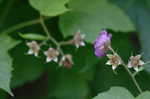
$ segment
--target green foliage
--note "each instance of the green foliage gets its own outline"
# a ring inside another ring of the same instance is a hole
[[[81,32],[86,34],[86,40],[89,42],[93,42],[98,35],[101,29],[111,29],[115,31],[121,31],[126,32],[134,30],[134,26],[128,16],[118,7],[117,6],[110,3],[106,2],[106,0],[85,0],[71,0],[73,1],[69,3],[69,6],[72,10],[69,12],[65,14],[60,17],[60,28],[63,33],[64,36],[66,37],[74,34],[77,30],[81,30]],[[80,8],[82,5],[82,9]],[[86,6],[85,4],[86,1]],[[113,15],[112,13],[113,11]]]
[[[149,99],[150,95],[150,92],[144,92],[140,95],[138,97],[134,98],[130,92],[126,89],[121,87],[112,87],[109,91],[105,92],[99,94],[95,97],[92,99]]]
[[[150,95],[149,90],[150,75],[146,72],[150,72],[150,68],[149,64],[145,66],[147,70],[139,72],[136,76],[136,78],[143,92],[141,95],[139,93],[131,78],[122,66],[120,66],[114,71],[112,71],[111,66],[106,66],[106,58],[97,58],[94,53],[93,43],[101,30],[106,28],[112,35],[112,46],[114,49],[122,58],[127,63],[131,55],[142,53],[145,60],[150,60],[150,50],[149,46],[150,42],[149,36],[150,26],[150,1],[148,0],[29,0],[29,2],[22,0],[0,0],[0,30],[2,34],[0,36],[0,89],[5,91],[0,94],[0,99],[11,99],[6,94],[15,95],[14,99],[93,99],[111,99],[149,99]],[[68,69],[64,67],[59,67],[59,63],[54,62],[46,63],[46,56],[42,53],[50,47],[59,48],[63,51],[59,57],[59,62],[63,54],[71,54],[73,59],[73,64],[72,68]],[[26,40],[36,40],[41,44],[45,41],[47,45],[41,46],[39,57],[35,57],[26,54],[28,50],[26,44]],[[85,36],[86,46],[75,49],[75,45],[62,45],[67,41],[72,39],[72,37],[79,29]],[[41,27],[41,21],[39,18],[40,14],[44,16],[44,22],[47,28]],[[50,32],[53,39],[47,40],[48,37],[39,33]],[[10,87],[14,90],[12,94]],[[4,33],[11,33],[9,36]],[[18,41],[23,41],[19,45]],[[114,86],[122,86],[120,87],[112,87]],[[62,43],[59,47],[58,45]]]
[[[148,91],[146,92],[145,92],[140,95],[136,98],[134,99],[149,99],[150,95],[150,92]]]
[[[34,40],[45,40],[48,39],[44,36],[36,33],[31,33],[25,34],[19,33],[20,36],[25,39]]]
[[[132,20],[134,23],[138,32],[140,32],[139,36],[140,42],[142,49],[143,55],[145,60],[149,60],[150,56],[149,51],[150,53],[150,50],[148,46],[149,46],[150,38],[149,40],[150,22],[149,23],[150,16],[150,12],[149,14],[150,9],[148,8],[150,8],[150,4],[149,0],[135,0],[137,1],[131,0],[126,0],[128,1],[120,0],[115,0],[114,4],[115,3],[117,4],[122,8],[123,8],[132,19]],[[147,71],[150,72],[150,66],[148,65],[145,66]]]
[[[13,66],[14,70],[12,74],[13,74],[11,85],[12,88],[15,88],[20,86],[23,85],[28,82],[32,82],[42,75],[42,72],[43,74],[45,68],[45,64],[39,59],[41,59],[40,56],[37,60],[35,57],[27,55],[26,52],[27,54],[28,49],[26,49],[25,44],[20,44],[14,48],[11,52],[11,56],[13,57]]]
[[[94,75],[95,71],[95,67],[94,64],[97,63],[97,59],[96,58],[90,50],[92,46],[90,45],[85,46],[87,47],[81,48],[79,50],[75,51],[71,48],[67,48],[66,50],[71,50],[70,54],[71,53],[72,53],[74,57],[74,64],[72,69],[68,70],[61,68],[54,73],[52,74],[55,78],[55,84],[53,86],[49,85],[50,89],[52,87],[53,89],[51,90],[50,97],[56,97],[58,99],[65,99],[69,97],[71,99],[88,99],[86,98],[91,97],[90,90],[90,88],[89,83],[92,82]],[[89,54],[86,54],[87,52]],[[49,81],[52,82],[52,81],[53,80]],[[85,54],[83,54],[84,52]],[[90,58],[90,62],[89,60]],[[84,57],[86,58],[83,58]]]
[[[96,65],[97,67],[94,81],[94,92],[98,94],[99,93],[108,90],[110,87],[115,86],[121,86],[127,88],[134,96],[138,95],[138,91],[137,91],[135,86],[132,81],[130,76],[129,75],[125,70],[121,64],[113,73],[111,66],[108,66],[104,64],[107,62],[106,58],[102,58],[104,59],[100,59],[98,63]],[[131,34],[125,34],[121,33],[118,35],[116,35],[120,33],[114,33],[113,32],[112,45],[115,51],[117,51],[121,57],[126,63],[128,62],[128,58],[133,54],[134,54],[135,50],[130,39],[129,39]],[[147,85],[149,84],[145,84],[145,82],[141,79],[137,81],[141,81],[142,83],[141,85]],[[141,75],[140,73],[139,75]],[[140,76],[139,78],[141,78]]]
[[[56,16],[62,14],[67,11],[69,10],[69,9],[65,7],[65,5],[68,1],[69,3],[69,0],[29,0],[30,4],[43,15],[48,16]]]
[[[4,0],[0,0],[0,3],[4,2],[2,1]]]
[[[119,87],[113,87],[108,91],[103,93],[97,94],[99,95],[93,98],[94,99],[134,99],[134,97],[132,95],[127,89]]]
[[[87,81],[83,79],[81,75],[74,73],[72,73],[68,71],[64,72],[64,70],[62,73],[61,71],[57,77],[55,88],[53,93],[53,97],[54,96],[58,99],[65,99],[69,97],[71,99],[86,99],[86,97],[87,97],[89,93],[89,89]]]
[[[18,41],[13,40],[9,37],[5,35],[0,35],[0,47],[1,45],[0,52],[1,52],[0,59],[0,69],[1,67],[0,72],[0,82],[1,80],[0,84],[0,88],[4,89],[6,91],[12,95],[13,95],[10,88],[10,83],[12,75],[11,76],[12,69],[13,71],[12,64],[12,58],[9,56],[8,51],[10,49],[16,45],[17,43],[18,45]]]

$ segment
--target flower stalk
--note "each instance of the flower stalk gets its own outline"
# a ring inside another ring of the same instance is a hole
[[[142,89],[140,87],[135,77],[134,73],[131,72],[128,67],[124,64],[123,65],[124,67],[130,76],[132,80],[137,88],[140,94],[142,93]]]
[[[135,77],[135,73],[136,73],[138,72],[132,73],[122,59],[120,60],[122,60],[122,64],[123,66],[130,76],[133,82],[137,88],[140,94],[142,93],[142,90],[139,85]],[[111,53],[116,53],[112,47],[110,47],[110,50],[113,52]]]
[[[101,58],[103,56],[107,56],[109,60],[105,63],[108,65],[111,65],[113,70],[114,71],[118,66],[123,65],[123,66],[126,70],[130,76],[133,82],[141,95],[142,91],[142,90],[137,81],[135,77],[136,75],[140,70],[145,63],[140,59],[141,57],[141,55],[133,56],[131,56],[127,65],[125,63],[118,54],[111,46],[111,41],[112,35],[105,30],[102,30],[99,35],[96,39],[94,45],[95,51],[95,55],[99,58]],[[132,73],[129,69],[129,68],[132,68],[136,71]],[[107,54],[108,51],[111,51],[112,54]]]
[[[56,45],[58,50],[59,50],[61,55],[65,55],[64,54],[59,43],[52,37],[48,29],[47,28],[46,23],[45,25],[43,16],[40,16],[40,23],[48,38],[50,40]]]

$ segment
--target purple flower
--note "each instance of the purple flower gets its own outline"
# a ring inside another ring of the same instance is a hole
[[[100,58],[100,57],[104,56],[109,49],[111,41],[112,35],[107,32],[106,30],[102,30],[100,33],[100,34],[96,39],[94,44],[95,54],[96,56]]]

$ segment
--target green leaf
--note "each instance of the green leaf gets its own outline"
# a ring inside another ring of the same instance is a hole
[[[64,13],[69,10],[69,9],[65,7],[65,4],[69,2],[69,0],[29,0],[29,1],[32,6],[33,7],[37,10],[43,15],[48,16],[56,16]]]
[[[20,44],[14,48],[10,53],[13,58],[13,69],[14,67],[13,75],[11,83],[11,87],[14,88],[19,87],[29,82],[32,82],[37,79],[43,74],[45,67],[45,60],[43,61],[42,62],[41,57],[37,58],[31,55],[26,55],[25,52],[26,54],[28,50],[25,44]]]
[[[134,98],[130,92],[126,89],[122,87],[112,87],[112,89],[111,87],[109,91],[98,94],[99,95],[93,98],[94,99],[134,99]]]
[[[106,2],[106,0],[72,0],[69,4],[69,6],[72,10],[69,12],[65,14],[60,17],[60,28],[63,33],[64,36],[66,37],[72,35],[79,30],[81,30],[81,32],[86,34],[86,40],[89,42],[93,42],[98,35],[101,29],[112,29],[116,31],[121,31],[126,32],[135,30],[134,26],[127,15],[118,7],[110,3]],[[86,5],[85,3],[86,1]],[[82,9],[81,7],[82,5]]]
[[[31,33],[25,34],[19,33],[20,36],[25,39],[36,40],[46,40],[48,38],[44,36],[39,34]]]
[[[58,99],[65,99],[69,97],[69,99],[86,99],[86,98],[89,93],[89,89],[88,84],[81,76],[74,72],[75,73],[63,70],[62,71],[58,71],[60,72],[58,76],[57,75],[57,79],[55,85],[54,91],[52,95],[52,96],[57,98]]]
[[[91,99],[91,96],[89,84],[90,82],[91,84],[95,76],[95,71],[96,69],[94,65],[98,60],[95,56],[91,50],[92,50],[92,46],[88,44],[84,47],[81,47],[77,50],[76,50],[73,48],[67,47],[65,50],[68,52],[66,53],[71,53],[73,57],[74,64],[72,68],[68,70],[65,68],[64,70],[63,68],[57,69],[58,70],[54,73],[52,74],[48,74],[52,77],[49,77],[51,81],[50,80],[49,88],[51,89],[50,96],[53,97],[52,99],[55,97],[58,99],[65,99],[69,97],[69,99]],[[57,79],[54,81],[53,78]],[[82,54],[84,53],[89,53],[87,54]],[[53,71],[51,69],[49,70]],[[52,83],[53,81],[53,84],[50,83]],[[53,67],[49,67],[51,68]]]
[[[115,0],[116,1],[114,3],[118,4],[121,8],[127,12],[127,13],[132,19],[136,27],[136,28],[140,34],[139,33],[139,38],[142,50],[141,50],[142,52],[140,53],[143,53],[143,58],[148,61],[149,61],[150,57],[150,46],[149,48],[150,42],[150,38],[149,40],[150,32],[149,34],[150,28],[149,29],[150,25],[150,21],[149,23],[150,15],[150,4],[149,0],[136,0],[131,2],[131,0],[123,1],[125,0]],[[150,65],[148,64],[149,65],[145,65],[145,70],[149,72],[150,74]]]
[[[95,65],[99,60],[94,54],[93,45],[91,44],[86,44],[86,45],[85,47],[81,47],[77,50],[79,51],[75,51],[74,54],[72,54],[74,58],[73,57],[74,63],[74,67],[73,67],[76,71],[77,72],[85,79],[88,81],[93,81],[94,77],[95,77],[95,73],[96,69]],[[89,53],[87,54],[82,54],[84,53]]]
[[[0,91],[0,99],[8,99],[8,94],[0,89],[1,93]]]
[[[2,1],[4,0],[0,0],[0,3],[4,2]]]
[[[146,92],[144,92],[136,98],[134,99],[149,99],[150,97],[150,92],[148,91]]]
[[[18,44],[18,41],[13,40],[9,37],[4,35],[0,35],[0,48],[1,46],[0,51],[1,52],[0,59],[0,88],[1,88],[7,92],[11,95],[13,96],[13,95],[10,88],[11,74],[11,73],[13,69],[11,66],[12,66],[12,58],[9,56],[8,51],[8,50],[12,48],[17,44]]]

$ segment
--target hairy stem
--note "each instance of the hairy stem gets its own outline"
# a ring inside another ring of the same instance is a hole
[[[135,85],[140,93],[141,95],[142,91],[138,83],[135,78],[134,74],[129,70],[125,64],[123,64],[124,67],[130,76]]]
[[[64,54],[61,48],[59,43],[52,37],[45,23],[44,24],[44,19],[41,15],[40,18],[40,22],[43,29],[48,37],[48,39],[52,41],[57,47],[57,48],[60,52],[63,56]]]
[[[121,58],[122,62],[122,63],[124,67],[130,76],[132,80],[137,88],[140,94],[142,93],[142,91],[135,77],[135,74],[130,71],[127,66]],[[109,48],[112,52],[113,54],[116,53],[112,47],[109,47]]]

